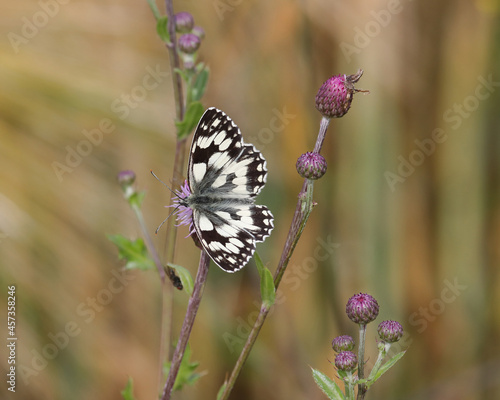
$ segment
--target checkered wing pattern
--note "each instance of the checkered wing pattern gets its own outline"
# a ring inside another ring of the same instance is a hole
[[[193,211],[193,223],[197,234],[204,249],[210,256],[214,262],[227,272],[234,272],[244,267],[253,255],[257,242],[261,242],[270,235],[273,228],[273,216],[267,207],[254,204],[255,198],[265,185],[267,175],[266,162],[262,155],[253,145],[244,143],[239,128],[224,112],[214,108],[209,108],[202,117],[195,131],[191,148],[188,169],[188,183],[192,193],[185,201]]]

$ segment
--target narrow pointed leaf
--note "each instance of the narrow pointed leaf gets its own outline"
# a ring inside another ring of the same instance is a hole
[[[196,101],[191,103],[187,109],[182,122],[176,122],[177,132],[177,136],[179,139],[183,139],[189,135],[197,125],[204,111],[202,103]]]
[[[129,377],[125,388],[121,392],[121,396],[122,396],[124,400],[135,400],[133,393],[133,382],[132,378]]]
[[[168,30],[168,17],[166,16],[160,16],[157,20],[157,24],[156,29],[159,36],[161,40],[167,43],[170,43],[170,36]]]
[[[370,373],[370,378],[368,382],[367,383],[367,387],[369,387],[375,383],[380,377],[392,367],[393,367],[396,362],[403,357],[406,352],[406,350],[404,351],[399,353],[394,356],[388,361],[383,365],[380,368],[374,375],[372,378]]]
[[[312,371],[313,377],[316,383],[323,392],[327,395],[330,400],[345,400],[345,396],[339,386],[331,379],[327,376],[321,372],[311,367]]]
[[[207,66],[200,71],[196,77],[195,81],[191,90],[191,99],[194,101],[199,101],[203,96],[205,92],[206,88],[208,84],[209,74],[209,70]]]

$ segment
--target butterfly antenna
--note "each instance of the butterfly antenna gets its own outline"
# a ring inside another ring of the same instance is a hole
[[[160,182],[173,194],[177,197],[179,197],[177,193],[173,190],[164,182],[159,178],[157,176],[153,171],[154,170],[150,170],[151,174]]]
[[[160,229],[165,222],[176,212],[179,206],[178,204],[174,209],[162,222],[157,228],[155,231],[155,234],[157,234]]]

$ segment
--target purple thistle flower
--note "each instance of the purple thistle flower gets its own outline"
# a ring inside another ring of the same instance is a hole
[[[184,225],[189,226],[189,233],[186,237],[191,236],[195,231],[192,216],[193,216],[193,212],[191,208],[185,205],[185,199],[191,195],[191,190],[186,179],[184,183],[179,189],[175,190],[176,197],[173,201],[172,205],[166,207],[175,207],[177,211],[176,211],[178,223],[176,226]]]
[[[377,330],[380,337],[384,342],[394,343],[400,340],[403,334],[403,328],[399,322],[390,320],[387,320],[380,323]]]
[[[333,76],[323,83],[316,96],[316,108],[325,118],[339,118],[346,114],[350,108],[354,93],[364,91],[355,88],[354,85],[361,77],[363,73],[363,70],[359,70],[355,75],[347,75],[343,74]]]
[[[196,52],[200,46],[201,40],[198,36],[192,33],[185,33],[180,36],[178,40],[179,50],[186,54],[192,54]]]
[[[354,346],[354,341],[352,337],[348,335],[343,335],[335,338],[334,339],[332,343],[332,347],[335,352],[349,351],[353,350]]]
[[[194,25],[194,19],[192,15],[188,12],[182,12],[177,13],[174,17],[175,21],[175,27],[177,32],[180,33],[186,33],[191,31]]]
[[[296,163],[296,168],[300,176],[311,180],[315,180],[320,178],[326,173],[327,167],[327,163],[324,157],[317,153],[308,152],[301,155],[298,159]]]
[[[335,358],[335,362],[334,362],[337,369],[343,371],[354,371],[357,366],[357,357],[353,352],[349,351],[343,351],[338,354],[337,354]]]
[[[346,305],[346,312],[349,318],[354,322],[360,324],[366,324],[375,320],[378,315],[379,311],[379,307],[378,303],[374,297],[368,294],[360,293],[356,294],[349,299]]]

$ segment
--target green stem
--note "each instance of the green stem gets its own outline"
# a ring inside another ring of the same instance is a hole
[[[358,375],[359,379],[364,379],[364,364],[365,366],[364,357],[365,350],[366,330],[366,324],[361,323],[359,326],[359,335],[358,358]],[[357,399],[359,400],[364,399],[367,390],[365,384],[358,384],[358,394]]]
[[[306,179],[299,197],[296,210],[282,254],[279,264],[274,277],[275,290],[277,290],[287,266],[313,208],[313,181]],[[245,363],[269,312],[271,307],[267,307],[262,303],[259,314],[249,335],[229,378],[225,383],[224,391],[219,400],[227,400],[240,373],[242,368]]]

